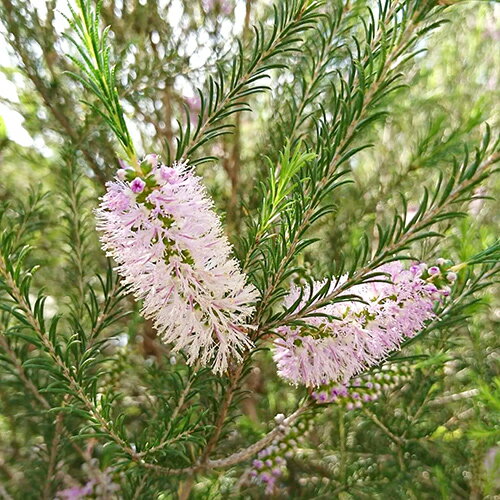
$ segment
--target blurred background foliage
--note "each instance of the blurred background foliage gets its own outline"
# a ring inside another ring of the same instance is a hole
[[[466,312],[474,319],[428,335],[409,352],[432,354],[430,359],[418,366],[411,381],[361,410],[349,411],[333,406],[320,413],[290,466],[287,492],[293,498],[476,498],[493,498],[499,494],[500,385],[498,332],[500,305],[495,289],[486,291],[483,303],[474,305]],[[64,1],[2,0],[0,56],[0,203],[18,200],[20,221],[29,193],[48,192],[48,201],[31,231],[31,242],[37,249],[29,262],[40,265],[34,286],[46,288],[54,312],[71,307],[75,274],[82,273],[86,282],[95,283],[94,273],[106,265],[93,230],[92,210],[117,164],[113,141],[99,118],[80,103],[81,89],[64,73],[69,68],[61,33],[66,27]],[[350,160],[354,182],[336,194],[334,216],[324,219],[314,230],[324,241],[306,251],[303,262],[317,276],[333,271],[341,256],[355,248],[364,231],[374,235],[374,220],[390,219],[402,192],[411,202],[407,210],[415,210],[424,184],[432,185],[440,170],[463,151],[463,144],[477,145],[484,121],[499,125],[500,9],[492,2],[458,2],[444,11],[448,22],[420,45],[421,52],[405,77],[406,84],[388,103],[389,116],[365,132],[373,146]],[[104,0],[103,18],[112,28],[112,41],[118,62],[119,93],[141,151],[168,153],[180,123],[197,113],[199,105],[196,89],[234,49],[234,37],[248,43],[251,21],[267,17],[270,5],[264,0]],[[276,72],[270,82],[273,91],[251,100],[253,112],[231,117],[236,133],[216,140],[209,152],[221,160],[199,167],[232,235],[242,233],[242,214],[254,203],[253,194],[265,166],[264,153],[275,158],[287,135],[284,96],[295,89],[302,54],[295,55],[296,63]],[[157,386],[159,399],[164,381],[149,369],[155,364],[167,374],[183,360],[171,358],[167,349],[157,342],[150,327],[130,304],[132,315],[116,324],[113,331],[123,340],[114,349],[117,375],[106,382],[126,399],[127,415],[133,425],[144,425],[142,380]],[[28,410],[16,406],[16,394],[0,390],[0,483],[13,485],[18,498],[38,498],[29,471],[36,468],[45,430],[31,424]],[[234,451],[242,437],[252,440],[262,435],[276,413],[290,413],[302,392],[278,380],[269,354],[263,351],[246,385],[251,395],[240,404],[244,415],[237,420],[238,438],[229,434],[223,447]],[[470,216],[452,227],[443,247],[422,249],[422,254],[462,261],[493,243],[498,235],[499,207],[495,200],[477,200],[470,206]],[[192,491],[193,498],[261,498],[263,490],[247,481],[241,467],[201,478]],[[85,270],[71,267],[72,247],[64,236],[73,226],[61,217],[69,211],[79,213],[85,227],[87,254]],[[64,475],[85,481],[85,473],[76,457],[58,472],[60,485],[66,485]],[[499,196],[499,180],[493,176],[479,194],[486,197]],[[76,178],[64,151],[68,142],[78,149]],[[132,498],[150,498],[145,487],[132,484],[124,490],[140,492]],[[360,10],[368,1],[356,0],[343,7]],[[135,367],[127,378],[120,377],[120,365]],[[99,450],[101,470],[106,467],[106,450]],[[173,498],[168,483],[159,498]],[[309,133],[313,124],[305,123],[301,134]]]

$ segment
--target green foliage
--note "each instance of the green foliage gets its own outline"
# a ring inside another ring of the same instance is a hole
[[[297,46],[304,32],[313,27],[320,16],[318,9],[320,2],[308,0],[293,0],[291,1],[282,1],[273,6],[273,13],[270,22],[272,29],[267,37],[263,23],[254,26],[254,40],[252,49],[249,57],[244,54],[242,45],[238,42],[238,53],[228,68],[219,67],[217,79],[209,77],[207,92],[198,91],[201,103],[196,126],[191,130],[188,110],[186,110],[186,129],[180,129],[175,159],[187,158],[195,165],[213,159],[209,157],[193,158],[194,152],[207,142],[230,132],[232,126],[225,123],[226,119],[233,114],[252,110],[246,102],[250,96],[270,89],[260,81],[268,77],[271,70],[286,67],[283,58],[289,53],[297,50]],[[283,62],[277,60],[279,55]],[[245,62],[245,55],[249,60]]]

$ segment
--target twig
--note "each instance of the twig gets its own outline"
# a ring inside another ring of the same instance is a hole
[[[51,491],[51,486],[55,471],[57,460],[57,453],[61,438],[63,427],[63,413],[59,413],[56,417],[56,422],[53,436],[49,454],[49,460],[46,479],[44,487],[43,496],[44,500],[49,500]],[[67,402],[68,398],[68,395],[66,395],[63,401]]]
[[[376,424],[394,443],[400,447],[404,444],[401,438],[397,436],[391,431],[389,430],[387,426],[380,421],[377,416],[370,411],[365,407],[361,408],[365,414]]]
[[[429,404],[429,406],[437,406],[450,403],[451,402],[469,398],[477,396],[480,392],[479,389],[472,389],[470,390],[455,394],[453,394],[434,399]]]

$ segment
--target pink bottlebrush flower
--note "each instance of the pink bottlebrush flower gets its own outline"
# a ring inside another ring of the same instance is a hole
[[[98,230],[102,233],[101,240],[104,249],[118,264],[117,270],[137,299],[143,300],[143,314],[154,321],[154,325],[163,341],[174,344],[174,352],[181,350],[186,352],[190,365],[199,359],[203,365],[210,365],[216,374],[225,371],[231,356],[241,360],[241,353],[252,345],[247,333],[247,322],[254,309],[251,303],[257,299],[256,289],[246,283],[246,276],[242,273],[236,260],[231,257],[232,248],[223,233],[220,220],[199,178],[184,164],[175,164],[169,167],[156,163],[156,159],[149,155],[145,158],[144,179],[139,176],[129,185],[117,179],[107,184],[107,191],[96,214]],[[140,202],[136,196],[141,191]]]
[[[433,309],[435,301],[445,294],[434,285],[420,278],[422,266],[414,266],[409,270],[405,270],[400,262],[394,262],[380,267],[377,271],[389,274],[392,283],[379,282],[356,285],[345,293],[359,296],[363,301],[338,302],[319,308],[316,312],[322,315],[305,318],[306,326],[285,326],[279,328],[280,338],[275,341],[274,356],[280,376],[295,384],[303,384],[309,387],[316,387],[333,382],[345,382],[355,375],[384,359],[390,352],[398,348],[404,339],[413,336],[423,329],[427,321],[434,317]],[[300,294],[299,287],[293,287],[285,302],[288,307],[296,302]],[[319,291],[326,283],[316,282],[313,291]],[[303,297],[308,296],[307,290]],[[345,282],[345,276],[340,282]]]

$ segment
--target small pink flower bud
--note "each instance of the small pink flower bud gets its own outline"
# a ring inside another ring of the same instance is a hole
[[[423,270],[420,264],[414,264],[409,268],[410,272],[417,276],[419,276],[422,274],[422,270]]]
[[[450,282],[455,282],[457,278],[457,274],[453,272],[448,272],[446,276],[446,279]]]
[[[119,157],[118,161],[120,168],[126,170],[131,168],[131,166],[125,162],[125,161],[120,158]]]
[[[127,173],[127,170],[123,168],[120,168],[117,172],[117,177],[119,180],[124,181]]]
[[[144,157],[144,161],[149,164],[154,168],[156,168],[158,164],[159,156],[156,154],[149,154]]]
[[[133,192],[137,194],[142,192],[147,184],[139,177],[137,177],[130,183],[130,187]]]
[[[434,266],[433,266],[429,268],[428,271],[430,275],[436,275],[440,274],[440,269],[438,267]]]

